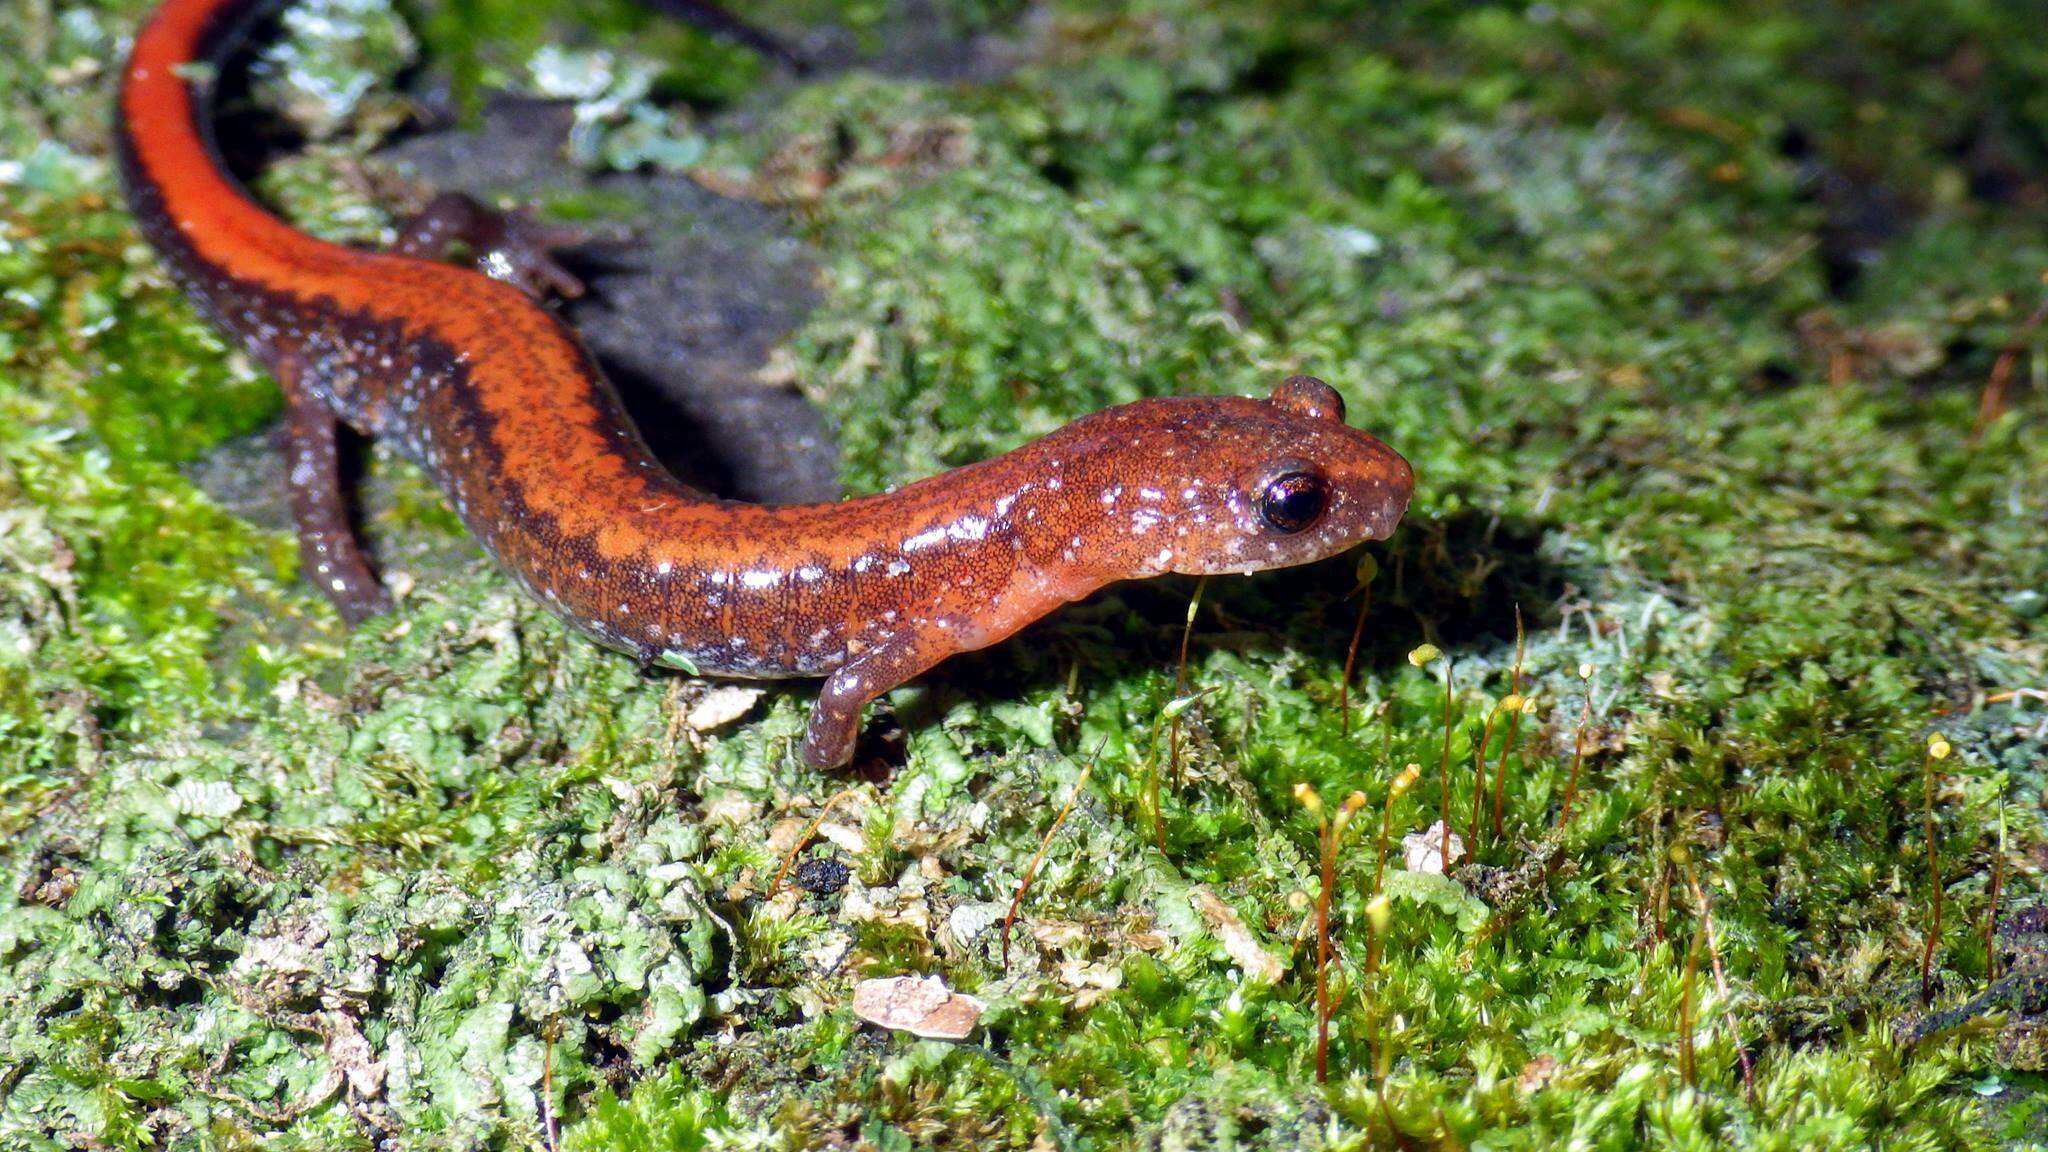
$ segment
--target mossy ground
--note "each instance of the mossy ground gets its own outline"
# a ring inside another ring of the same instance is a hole
[[[868,778],[808,772],[790,754],[809,692],[775,687],[737,723],[706,733],[679,722],[704,692],[576,640],[477,559],[417,581],[395,615],[350,635],[294,573],[290,539],[225,512],[188,478],[192,464],[273,418],[274,390],[192,317],[119,210],[103,140],[114,65],[145,4],[15,0],[0,16],[0,1148],[874,1147],[1997,1148],[2048,1140],[2048,939],[2038,910],[2048,851],[2048,336],[2028,319],[2048,289],[2048,52],[2028,3],[1342,4],[1334,0],[973,3],[948,12],[950,34],[1007,36],[1018,67],[1004,78],[952,85],[856,71],[780,81],[732,49],[605,9],[582,42],[650,63],[594,91],[592,164],[655,164],[781,205],[828,261],[825,301],[775,363],[838,419],[848,486],[866,490],[994,453],[1104,404],[1167,391],[1259,392],[1292,370],[1327,377],[1421,477],[1409,523],[1382,547],[1347,723],[1338,700],[1357,582],[1350,562],[1202,587],[1184,678],[1174,667],[1192,582],[1119,589],[892,696],[905,762]],[[474,94],[535,82],[524,62],[567,27],[508,0],[464,0],[415,19],[419,84]],[[1504,825],[1450,881],[1376,867],[1382,814],[1395,841],[1438,818],[1446,740],[1455,825],[1470,835],[1474,746],[1512,682],[1516,606],[1527,619],[1524,722],[1494,725],[1487,758],[1505,756]],[[353,175],[394,114],[345,102],[337,133],[265,183],[310,226],[371,237],[382,221]],[[975,1040],[952,1046],[863,1029],[847,1007],[855,977],[932,972],[990,1004]],[[316,95],[388,89],[407,42],[359,2],[272,70]],[[1336,873],[1329,1085],[1313,1074],[1315,827],[1293,790],[1366,796]],[[786,1],[756,13],[778,27],[829,26],[865,51],[889,34],[888,5]],[[844,861],[848,886],[767,894],[785,848],[842,791],[809,855]],[[376,460],[404,494],[376,531],[461,544],[460,530],[402,465]],[[1087,761],[1097,762],[1023,904],[1005,969],[993,926]],[[1944,897],[1928,1016],[1919,971],[1932,920],[1922,767],[1938,734],[1932,827]],[[723,130],[653,112],[676,98],[744,108]],[[1978,429],[1978,397],[2008,348],[2010,412]],[[1441,665],[1404,659],[1428,641],[1453,663],[1448,733]],[[1368,943],[1375,882],[1392,900],[1385,932]],[[1993,874],[2008,930],[1986,944]],[[1385,804],[1404,763],[1421,781]]]

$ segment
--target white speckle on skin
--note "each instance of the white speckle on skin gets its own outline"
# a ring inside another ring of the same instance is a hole
[[[772,569],[755,569],[742,573],[740,579],[743,586],[750,589],[764,589],[774,586],[781,581],[783,574],[779,571]]]
[[[903,541],[901,547],[904,552],[915,552],[942,542],[948,534],[946,526],[940,525],[925,530]]]

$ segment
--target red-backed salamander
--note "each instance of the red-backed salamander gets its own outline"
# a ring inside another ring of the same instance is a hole
[[[1015,451],[884,493],[829,504],[765,506],[725,501],[680,483],[651,456],[587,349],[539,296],[541,288],[575,289],[521,228],[459,196],[444,196],[385,253],[356,250],[303,235],[259,206],[221,166],[210,138],[208,78],[266,4],[263,0],[169,0],[138,33],[120,90],[116,140],[126,195],[141,229],[201,311],[277,377],[286,398],[290,493],[305,569],[351,623],[391,606],[351,533],[336,468],[337,423],[392,441],[430,475],[501,568],[578,630],[644,661],[737,678],[826,676],[802,749],[809,764],[832,767],[850,759],[865,704],[954,654],[996,643],[1053,609],[1114,582],[1169,573],[1243,573],[1315,561],[1389,534],[1405,512],[1413,482],[1408,463],[1376,438],[1346,425],[1340,395],[1312,377],[1288,378],[1265,399],[1201,396],[1148,399],[1094,413]],[[454,239],[489,253],[480,265],[511,271],[516,284],[437,259]]]

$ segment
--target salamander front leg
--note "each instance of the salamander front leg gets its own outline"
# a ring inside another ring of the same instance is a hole
[[[570,299],[582,296],[584,284],[554,259],[553,252],[581,243],[585,237],[580,230],[541,224],[522,213],[499,211],[459,192],[443,192],[407,221],[392,249],[399,254],[419,259],[442,260],[457,242],[469,250],[481,272],[511,284],[539,300],[551,293]]]
[[[342,488],[336,442],[337,416],[298,382],[296,369],[284,365],[277,370],[286,400],[286,449],[289,500],[298,535],[302,568],[350,626],[392,608],[392,601],[368,565],[352,529]]]
[[[901,638],[870,650],[828,677],[810,715],[803,747],[803,760],[818,770],[841,767],[852,758],[866,705],[876,697],[918,676],[956,651],[954,647],[919,642],[914,638]]]

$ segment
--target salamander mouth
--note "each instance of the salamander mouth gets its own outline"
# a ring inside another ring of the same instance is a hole
[[[1404,518],[1412,499],[1412,487],[1403,486],[1397,498],[1381,500],[1375,513],[1371,520],[1367,538],[1371,540],[1384,540],[1390,537]]]

